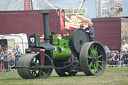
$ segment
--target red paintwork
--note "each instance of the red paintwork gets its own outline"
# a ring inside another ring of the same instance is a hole
[[[58,12],[60,12],[60,10],[32,10],[34,11],[30,10],[32,11],[28,10],[30,11],[0,11],[0,35],[5,34],[23,33],[26,33],[29,37],[32,34],[36,33],[37,34],[41,36],[42,35],[44,30],[43,29],[43,20],[42,13],[49,13],[49,26],[50,32],[52,31],[58,33],[56,34],[60,34],[61,33],[60,28],[60,16],[58,16]]]
[[[40,65],[44,65],[45,57],[45,49],[40,49]]]
[[[94,24],[93,26],[95,31],[95,35],[94,40],[97,41],[101,42],[103,45],[107,45],[111,50],[116,50],[120,51],[121,43],[121,22],[125,22],[124,21],[128,22],[128,19],[122,18],[112,17],[109,17],[105,18],[96,18],[92,19],[92,21]]]

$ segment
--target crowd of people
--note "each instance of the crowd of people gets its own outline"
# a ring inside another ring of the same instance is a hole
[[[112,61],[110,63],[110,65],[121,65],[122,66],[127,65],[128,67],[128,43],[127,45],[126,40],[123,40],[122,43],[121,47],[121,51],[120,54],[118,53],[113,52],[111,55],[111,58],[108,60]],[[120,61],[121,61],[121,62],[120,63]]]
[[[122,65],[124,65],[124,63],[128,65],[128,43],[127,45],[126,40],[124,40],[122,41],[121,50],[121,54],[122,54],[121,58],[122,62]]]
[[[13,69],[16,65],[19,58],[22,54],[21,50],[19,46],[20,45],[16,45],[16,48],[12,51],[9,46],[5,45],[5,46],[0,45],[0,71],[10,71],[12,67]]]

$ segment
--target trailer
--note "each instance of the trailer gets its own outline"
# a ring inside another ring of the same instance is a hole
[[[128,20],[127,18],[115,17],[105,17],[103,18],[93,18],[92,21],[94,24],[93,26],[95,30],[95,36],[94,40],[97,41],[101,42],[103,44],[108,46],[111,50],[115,50],[120,51],[121,45],[122,40],[125,39],[126,39],[128,43]]]
[[[33,34],[34,33],[39,34],[40,36],[45,33],[44,32],[42,29],[43,29],[43,20],[42,13],[47,12],[49,13],[49,26],[50,32],[54,31],[58,34],[61,34],[61,29],[63,29],[62,24],[64,24],[63,21],[65,19],[61,19],[62,15],[61,17],[62,13],[64,17],[63,11],[62,11],[58,9],[54,9],[50,10],[35,10],[19,11],[0,11],[0,35],[8,34],[12,34],[23,33],[27,34],[27,36],[29,36]]]
[[[28,48],[28,39],[26,34],[24,33],[21,33],[17,34],[10,34],[4,35],[0,35],[0,45],[8,45],[9,46],[11,50],[15,49],[16,45],[19,45],[23,54],[25,53],[25,49]]]

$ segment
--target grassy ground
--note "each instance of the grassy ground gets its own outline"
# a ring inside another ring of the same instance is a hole
[[[0,72],[0,85],[128,85],[128,67],[107,67],[104,73],[102,74],[104,75],[98,76],[84,76],[84,74],[82,72],[77,74],[77,76],[71,77],[58,77],[58,76],[54,71],[52,74],[48,79],[31,79],[25,80],[27,79],[22,79],[17,73],[16,71],[12,72]]]

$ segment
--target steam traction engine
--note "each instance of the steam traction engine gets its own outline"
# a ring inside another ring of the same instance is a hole
[[[21,77],[25,79],[42,78],[48,78],[51,74],[53,69],[55,69],[56,73],[60,76],[75,76],[77,72],[84,72],[87,76],[96,75],[100,75],[104,72],[106,65],[106,55],[103,46],[98,42],[89,42],[89,38],[85,31],[82,29],[75,29],[72,36],[65,36],[61,38],[63,39],[58,39],[56,34],[53,31],[49,36],[49,24],[48,22],[49,18],[49,14],[47,13],[43,13],[44,31],[44,42],[40,42],[40,38],[38,35],[34,34],[29,37],[29,41],[30,41],[29,45],[30,45],[28,49],[26,49],[26,54],[21,57],[20,58],[17,64],[17,71]]]

